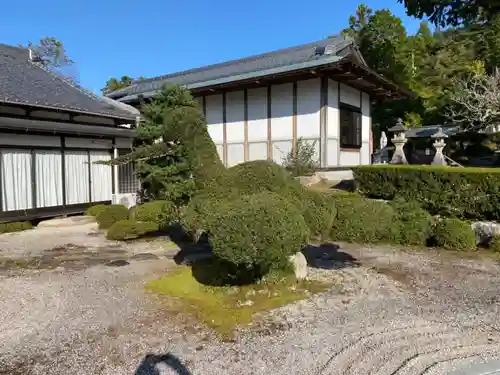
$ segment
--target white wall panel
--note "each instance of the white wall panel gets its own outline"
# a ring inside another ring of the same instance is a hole
[[[264,88],[250,89],[248,91],[248,130],[248,141],[258,141],[267,140],[268,135],[267,96],[267,88],[263,87]]]
[[[59,147],[61,146],[61,141],[60,137],[54,136],[40,136],[36,135],[14,134],[9,134],[0,134],[0,145],[24,146]]]
[[[66,204],[72,204],[85,203],[89,202],[89,174],[88,155],[86,151],[65,151],[65,165],[66,187]]]
[[[240,163],[244,162],[244,145],[242,144],[228,144],[228,151],[227,149],[228,157],[227,166],[230,167]]]
[[[223,161],[223,145],[216,145],[216,147],[219,157],[222,163]]]
[[[361,154],[361,164],[364,165],[371,164],[371,157],[370,146],[369,142],[363,142],[360,150]]]
[[[307,80],[297,82],[297,137],[310,138],[320,137],[320,119],[321,97],[321,83],[319,78],[315,79]]]
[[[60,151],[44,150],[37,150],[35,155],[36,173],[36,199],[37,207],[63,206],[62,171],[62,155]]]
[[[360,91],[356,89],[341,83],[340,84],[340,102],[343,103],[351,105],[356,107],[359,108],[361,107],[361,102]]]
[[[283,159],[285,159],[292,149],[292,140],[288,141],[283,141],[273,142],[272,146],[273,158],[274,162],[280,165],[282,165],[283,161]]]
[[[226,92],[226,137],[228,143],[237,142],[244,142],[244,91],[236,91],[234,92]]]
[[[90,151],[91,173],[91,198],[92,202],[106,201],[112,199],[112,167],[107,165],[93,164],[97,161],[109,161],[111,158],[111,154],[105,152]]]
[[[216,95],[210,95],[206,96],[206,118],[208,126],[208,131],[214,143],[218,144],[218,143],[222,144],[224,136],[223,133],[223,114],[222,97],[221,93]]]
[[[255,160],[267,160],[268,158],[268,143],[266,142],[259,142],[257,143],[249,143],[248,148],[249,146],[249,159],[250,161]]]
[[[82,138],[78,138],[66,137],[65,140],[65,146],[69,148],[86,148],[113,149],[112,139],[100,139]]]
[[[365,142],[369,142],[370,140],[371,125],[370,116],[371,116],[370,109],[370,99],[368,94],[364,93],[362,93],[362,141]]]
[[[320,145],[321,143],[319,138],[315,139],[304,139],[304,143],[305,142],[310,145],[313,145],[315,150],[314,158],[319,164],[320,160]]]
[[[328,109],[327,116],[328,118],[327,135],[330,138],[338,138],[340,133],[339,128],[339,111],[338,107],[339,93],[338,82],[332,80],[328,80]]]
[[[338,139],[328,139],[327,144],[327,164],[329,167],[334,166],[338,166],[339,164],[339,143]]]
[[[2,200],[2,206],[4,211],[23,210],[33,208],[31,174],[32,173],[31,152],[25,150],[3,149],[1,151]]]
[[[340,161],[339,165],[342,166],[355,166],[360,164],[360,152],[340,151]]]
[[[272,140],[293,140],[293,85],[290,83],[288,84],[275,85],[271,86],[271,134]]]

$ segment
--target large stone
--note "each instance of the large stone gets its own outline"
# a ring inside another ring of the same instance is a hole
[[[500,235],[500,223],[488,221],[478,221],[471,224],[472,229],[475,231],[478,245],[488,245],[494,235]]]
[[[298,252],[294,255],[290,256],[290,258],[289,259],[293,267],[296,278],[299,280],[305,279],[307,276],[308,271],[307,266],[307,262],[306,258],[302,252]]]
[[[300,176],[295,178],[304,186],[311,186],[316,184],[320,182],[321,180],[321,178],[316,174],[315,174],[311,176]]]

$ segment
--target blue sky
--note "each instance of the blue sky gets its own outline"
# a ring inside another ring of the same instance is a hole
[[[54,36],[63,42],[69,55],[77,64],[75,68],[80,83],[90,90],[99,92],[109,77],[126,75],[151,77],[314,41],[336,33],[347,25],[349,15],[353,13],[360,1],[350,0],[322,0],[310,1],[288,0],[254,0],[250,1],[194,0],[175,1],[171,0],[106,0],[19,0],[5,2],[0,13],[0,43],[14,44],[36,41],[45,36]],[[410,34],[417,29],[420,21],[406,16],[404,7],[395,0],[367,0],[366,4],[375,9],[388,8],[401,18]]]

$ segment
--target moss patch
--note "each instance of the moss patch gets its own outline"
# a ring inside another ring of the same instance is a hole
[[[296,281],[293,277],[273,275],[255,284],[242,286],[228,286],[218,287],[205,285],[197,281],[189,267],[183,267],[147,284],[146,289],[155,292],[172,297],[179,298],[179,312],[189,314],[224,336],[231,336],[234,329],[238,326],[246,325],[252,322],[254,314],[279,307],[305,298],[312,293],[317,293],[325,291],[329,288],[329,284],[312,281]]]

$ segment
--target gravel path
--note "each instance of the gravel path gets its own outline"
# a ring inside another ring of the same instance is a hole
[[[456,254],[431,252],[403,252],[385,248],[364,248],[349,245],[336,252],[333,246],[316,249],[310,270],[312,277],[334,280],[335,286],[329,291],[258,317],[255,326],[241,330],[234,341],[223,341],[187,317],[168,315],[161,306],[168,302],[144,291],[144,284],[176,265],[167,257],[142,261],[131,261],[129,265],[114,268],[99,265],[77,270],[27,270],[14,275],[0,274],[0,374],[125,374],[148,375],[173,374],[191,375],[330,374],[431,375],[444,374],[473,362],[500,359],[500,340],[499,301],[500,267],[493,259],[480,257],[461,259]],[[13,246],[23,234],[0,237],[0,246]],[[38,244],[50,245],[40,230]],[[177,360],[181,361],[190,372],[183,372]],[[93,241],[105,241],[96,235]]]

